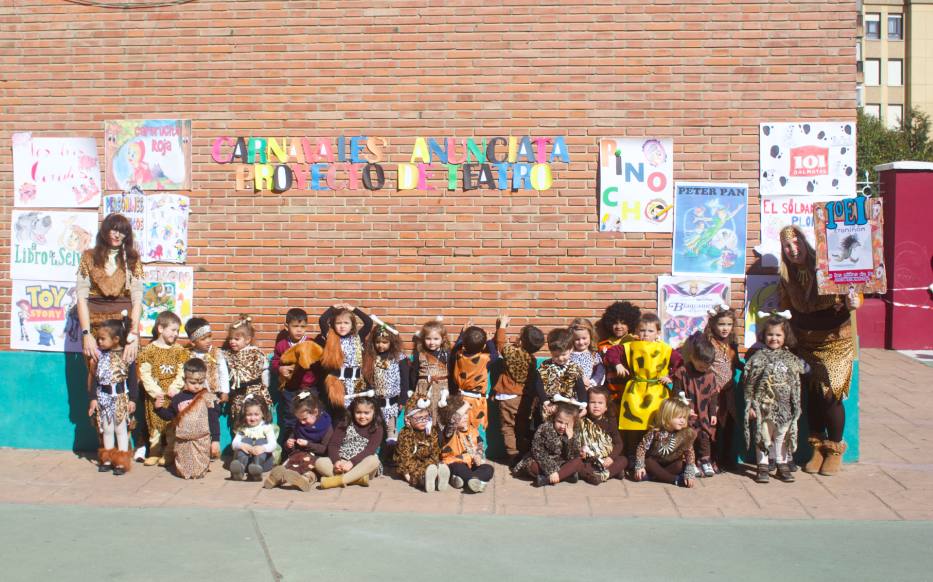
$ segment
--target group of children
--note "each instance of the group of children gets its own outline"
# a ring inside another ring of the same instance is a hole
[[[215,348],[210,323],[196,316],[184,324],[189,346],[177,342],[182,322],[173,312],[163,312],[155,321],[152,342],[142,349],[135,363],[123,361],[125,322],[109,319],[95,330],[99,350],[89,369],[90,415],[96,419],[100,435],[99,470],[121,475],[131,468],[129,430],[139,401],[148,442],[137,444],[136,458],[146,465],[168,465],[182,478],[202,478],[220,454],[220,414],[228,414],[233,433],[230,479],[263,481],[263,488],[290,487],[308,492],[317,481],[322,489],[352,485],[366,486],[389,465],[411,486],[430,492],[453,487],[474,493],[484,492],[495,471],[485,456],[491,401],[497,409],[502,440],[512,473],[541,487],[581,479],[595,486],[614,478],[650,479],[689,487],[736,463],[730,436],[742,421],[747,444],[754,445],[758,466],[756,481],[767,482],[772,471],[783,481],[792,481],[803,362],[790,352],[794,340],[787,318],[773,313],[762,322],[759,340],[744,366],[744,416],[736,409],[735,380],[741,365],[734,331],[736,312],[724,305],[711,310],[704,331],[692,335],[678,351],[660,340],[661,322],[654,313],[643,313],[629,302],[616,302],[606,309],[596,326],[582,317],[546,334],[532,324],[522,327],[514,341],[508,341],[509,317],[499,316],[492,339],[483,329],[468,323],[452,345],[440,318],[425,323],[414,338],[411,357],[404,353],[400,334],[394,327],[348,304],[332,305],[320,318],[320,334],[309,335],[307,314],[302,309],[289,309],[270,360],[255,344],[251,317],[243,316],[229,326],[223,348]],[[279,424],[272,424],[270,380],[278,379]],[[550,357],[538,365],[535,355],[546,344]]]

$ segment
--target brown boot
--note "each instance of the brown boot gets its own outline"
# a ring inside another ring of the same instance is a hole
[[[327,489],[341,487],[345,487],[342,475],[338,475],[334,476],[328,477],[323,477],[320,482],[320,489]]]
[[[304,476],[293,470],[288,469],[284,469],[283,478],[286,483],[299,489],[304,492],[309,492],[311,489],[311,481]]]
[[[815,473],[819,472],[823,464],[824,458],[824,441],[820,436],[811,435],[808,440],[809,443],[812,449],[812,458],[804,465],[803,471],[807,473]]]
[[[847,448],[845,442],[824,441],[824,452],[825,458],[819,473],[824,476],[832,476],[836,474],[841,470],[842,460],[842,456]]]
[[[263,482],[263,489],[271,489],[281,485],[284,481],[285,468],[281,465],[273,467]]]
[[[114,449],[111,454],[111,459],[113,466],[113,474],[118,476],[124,474],[130,470],[132,462],[132,453],[129,451],[121,451]]]
[[[364,475],[355,481],[350,484],[352,485],[356,485],[364,487],[369,487],[370,477],[368,474]]]

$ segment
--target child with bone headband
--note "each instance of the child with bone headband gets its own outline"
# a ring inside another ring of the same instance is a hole
[[[422,487],[426,492],[443,491],[447,489],[451,474],[448,465],[440,462],[440,448],[437,435],[432,430],[432,420],[428,409],[413,407],[406,413],[406,425],[398,435],[398,441],[394,454],[398,474],[413,487]]]
[[[365,342],[362,373],[368,387],[379,402],[386,428],[386,442],[389,447],[395,444],[398,436],[398,419],[400,408],[406,401],[409,384],[409,360],[404,352],[398,330],[374,316],[370,316],[376,326]]]

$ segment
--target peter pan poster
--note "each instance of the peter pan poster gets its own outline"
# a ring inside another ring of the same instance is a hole
[[[692,183],[678,182],[675,187],[675,217],[673,260],[673,273],[678,274],[704,274],[740,277],[744,275],[746,259],[746,231],[748,200],[748,184],[704,183]]]

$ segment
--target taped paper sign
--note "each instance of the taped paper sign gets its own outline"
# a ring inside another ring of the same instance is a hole
[[[762,197],[760,218],[761,228],[761,243],[754,249],[762,257],[762,267],[777,268],[780,258],[780,242],[779,233],[782,228],[789,225],[799,227],[804,233],[811,246],[815,246],[815,241],[813,223],[813,209],[815,204],[831,200],[841,200],[843,197],[807,196],[781,196]]]
[[[726,277],[692,276],[658,276],[658,314],[662,323],[662,340],[676,349],[694,332],[703,330],[708,316],[708,310],[718,305],[729,304],[730,292],[730,279]]]
[[[640,138],[606,138],[599,141],[599,231],[628,232],[671,232],[673,224],[673,143],[671,139]]]
[[[82,252],[93,247],[98,228],[98,216],[96,212],[82,211],[39,211],[13,210],[11,224],[11,254],[10,275],[12,279],[74,280]]]
[[[191,318],[193,313],[193,269],[189,267],[163,266],[144,266],[142,313],[140,320],[140,335],[147,336],[151,335],[155,321],[159,314],[164,311],[173,311],[184,322]],[[180,332],[180,337],[186,337],[183,326]]]
[[[12,285],[10,317],[10,345],[11,349],[56,352],[82,352],[82,337],[76,311],[76,293],[74,276],[71,281],[56,282],[52,281],[22,280],[13,280]]]
[[[757,342],[758,320],[757,312],[762,311],[769,312],[778,310],[778,275],[748,275],[746,279],[745,310],[745,329],[744,344],[746,348],[752,347]]]
[[[854,121],[846,122],[834,122],[762,123],[760,127],[760,193],[764,196],[781,194],[790,195],[854,195],[856,187],[856,125]]]
[[[190,168],[191,150],[191,120],[120,120],[105,122],[105,160],[107,189],[127,191],[135,185],[144,190],[186,190],[191,188]]]
[[[14,206],[18,208],[31,207],[95,208],[100,205],[100,173],[96,141],[92,138],[34,138],[28,131],[12,135],[13,152]]]
[[[172,194],[156,194],[145,197],[145,241],[141,253],[143,262],[163,262],[182,263],[186,261],[188,245],[189,200],[187,196]]]
[[[820,294],[886,293],[886,275],[883,254],[883,214],[882,199],[858,197],[815,205],[814,214],[817,261],[817,283]]]
[[[678,274],[702,274],[743,276],[745,271],[746,253],[746,231],[748,196],[747,184],[697,183],[678,182],[675,187],[675,206],[676,216],[673,242],[673,273]]]
[[[112,195],[103,196],[103,216],[105,217],[113,213],[123,214],[130,222],[136,247],[141,253],[144,246],[145,228],[145,195],[139,188],[135,187],[128,192]]]

